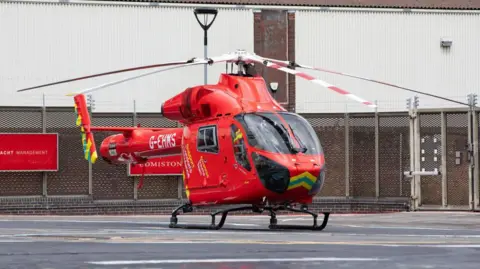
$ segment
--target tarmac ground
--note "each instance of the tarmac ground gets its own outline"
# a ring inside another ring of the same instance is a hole
[[[224,227],[220,230],[168,229],[169,216],[0,216],[0,268],[58,269],[75,268],[123,269],[127,268],[170,269],[285,269],[338,268],[372,269],[381,268],[447,268],[478,269],[480,262],[480,214],[467,212],[404,212],[400,213],[374,214],[331,215],[327,228],[322,231],[294,230],[268,230],[269,217],[265,215],[229,216]],[[278,224],[312,224],[311,216],[284,216],[278,215]],[[209,216],[197,216],[179,215],[179,223],[210,223]]]

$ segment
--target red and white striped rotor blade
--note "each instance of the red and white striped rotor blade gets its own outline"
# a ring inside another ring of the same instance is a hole
[[[381,81],[360,76],[331,70],[323,68],[313,67],[301,64],[296,63],[292,63],[288,61],[277,60],[259,56],[256,56],[264,60],[270,61],[283,67],[289,67],[302,68],[319,71],[339,75],[354,78],[362,80],[380,84],[408,91],[424,95],[436,98],[455,103],[469,106],[469,104],[444,97],[412,89],[393,84]]]
[[[321,80],[308,74],[289,68],[282,64],[278,64],[273,62],[268,59],[256,56],[250,58],[255,61],[263,64],[268,67],[272,68],[301,77],[314,83],[334,91],[356,101],[373,108],[378,107],[373,103],[357,96],[338,87]]]

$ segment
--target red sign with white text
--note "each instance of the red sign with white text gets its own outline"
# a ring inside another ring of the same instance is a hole
[[[58,171],[58,134],[54,133],[0,133],[0,171],[16,171],[20,172],[39,171]]]
[[[149,160],[144,164],[130,165],[129,170],[129,176],[140,176],[143,174],[146,176],[176,175],[182,175],[182,170],[181,155],[173,155],[175,156],[170,156],[155,158]]]

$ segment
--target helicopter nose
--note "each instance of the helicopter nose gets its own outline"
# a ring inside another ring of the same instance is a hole
[[[310,195],[314,195],[318,193],[323,185],[324,181],[325,172],[323,167],[321,167],[318,163],[310,161],[294,161],[295,169],[295,173],[290,179],[288,190],[293,189],[300,187],[307,189]]]
[[[299,190],[301,188],[308,189],[309,195],[313,195],[319,192],[323,184],[324,174],[322,170],[323,160],[322,158],[311,160],[310,158],[306,159],[302,158],[293,159],[279,158],[268,158],[253,151],[252,156],[255,166],[255,168],[261,182],[265,188],[273,192],[280,194],[293,189]]]
[[[268,158],[255,152],[252,153],[252,158],[254,162],[256,170],[260,180],[266,189],[276,193],[283,193],[287,190],[290,178],[290,172],[288,167],[283,163],[277,160]]]

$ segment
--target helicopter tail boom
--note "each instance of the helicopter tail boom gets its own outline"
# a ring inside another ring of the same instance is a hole
[[[160,130],[153,130],[149,128],[134,128],[129,130],[125,129],[122,133],[112,135],[105,138],[100,145],[100,154],[105,161],[112,164],[127,164],[131,163],[136,164],[140,164],[144,163],[149,159],[176,155],[180,157],[181,151],[183,128],[164,128]]]

